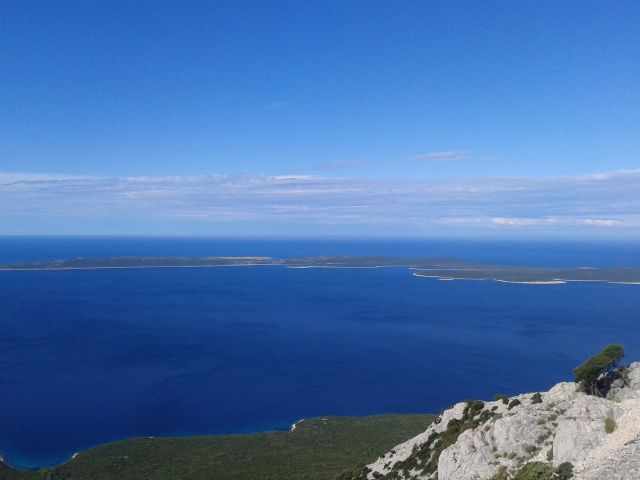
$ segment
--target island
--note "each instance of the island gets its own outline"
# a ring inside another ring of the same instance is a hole
[[[444,281],[461,280],[489,280],[504,283],[511,283],[535,285],[557,285],[569,282],[600,282],[622,284],[640,285],[640,268],[623,267],[615,268],[602,268],[580,267],[566,268],[488,265],[469,262],[453,258],[418,258],[383,256],[320,256],[285,258],[257,256],[234,257],[230,256],[192,257],[121,256],[108,258],[74,258],[50,261],[10,263],[0,264],[0,272],[5,271],[129,269],[140,268],[200,268],[266,266],[304,269],[323,268],[407,268],[415,277],[428,278]]]
[[[451,268],[472,267],[475,265],[449,258],[415,258],[380,256],[321,256],[290,258],[279,258],[259,256],[249,256],[233,257],[227,256],[205,257],[178,257],[168,256],[164,257],[138,256],[122,256],[106,258],[76,258],[38,262],[6,263],[0,265],[0,270],[62,270],[128,268],[182,268],[238,266],[281,266],[295,268],[368,268],[391,267]]]

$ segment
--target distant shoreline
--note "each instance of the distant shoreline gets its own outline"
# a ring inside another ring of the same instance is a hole
[[[0,272],[35,271],[111,270],[130,269],[177,268],[255,267],[260,266],[274,266],[292,269],[357,269],[408,268],[414,277],[436,278],[442,281],[463,280],[489,280],[502,283],[537,285],[558,285],[570,282],[587,282],[632,285],[640,285],[640,268],[594,268],[581,266],[573,268],[529,267],[482,265],[451,258],[411,258],[376,256],[325,256],[290,258],[277,258],[260,256],[228,257],[160,257],[127,256],[107,258],[76,258],[52,261],[0,264]]]
[[[531,281],[503,280],[503,279],[486,277],[484,278],[456,277],[450,277],[434,275],[424,275],[414,272],[412,276],[436,279],[442,281],[458,281],[462,280],[473,281],[490,281],[502,283],[534,285],[559,285],[574,282],[605,283],[619,285],[640,285],[640,282],[635,282],[615,281],[599,279],[590,279],[586,280],[580,279],[561,279],[561,278],[549,280]]]
[[[409,268],[405,265],[389,265],[367,266],[341,266],[319,265],[300,266],[298,265],[276,264],[257,263],[255,264],[237,264],[215,265],[165,265],[111,266],[77,267],[53,267],[31,268],[6,268],[0,267],[0,272],[5,271],[68,271],[91,270],[129,269],[179,268],[208,268],[231,267],[253,267],[257,266],[268,267],[280,267],[292,269],[366,269],[389,268]]]
[[[5,271],[68,271],[91,270],[129,269],[148,269],[171,268],[207,268],[230,267],[275,266],[285,266],[283,265],[258,263],[256,264],[237,264],[215,265],[154,265],[120,266],[104,266],[82,267],[53,267],[31,268],[8,268],[0,267],[0,272]]]

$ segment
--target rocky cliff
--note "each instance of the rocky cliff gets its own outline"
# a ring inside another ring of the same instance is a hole
[[[633,363],[613,382],[605,399],[578,392],[575,383],[559,383],[546,392],[531,393],[484,402],[478,400],[459,403],[447,410],[424,432],[398,446],[362,470],[359,477],[370,479],[489,480],[527,479],[628,480],[640,480],[640,363]]]

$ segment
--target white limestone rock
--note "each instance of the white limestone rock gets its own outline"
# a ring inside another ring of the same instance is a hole
[[[487,480],[503,469],[511,476],[524,464],[533,461],[551,463],[556,467],[565,461],[574,465],[575,480],[640,480],[640,362],[630,366],[626,383],[614,384],[608,398],[597,398],[577,391],[575,383],[561,383],[541,394],[524,394],[510,398],[521,403],[509,409],[502,401],[485,402],[482,410],[472,418],[464,415],[466,404],[461,402],[443,413],[439,422],[432,425],[423,433],[398,446],[369,466],[368,478],[373,480],[391,473],[401,479],[416,479],[437,480]],[[453,443],[443,450],[438,460],[437,472],[424,472],[425,445],[430,439],[433,445],[435,435],[446,431],[450,420],[466,421],[470,427],[462,432]],[[608,433],[606,429],[607,422],[616,428]]]
[[[576,464],[584,460],[589,453],[603,443],[607,436],[605,429],[606,418],[615,421],[623,414],[623,409],[610,400],[581,394],[574,399],[570,407],[565,413],[565,417],[560,421],[556,430],[553,445],[553,466],[566,462]]]
[[[607,397],[616,401],[620,401],[637,398],[640,398],[640,362],[636,362],[631,365],[629,370],[627,373],[626,384],[620,380],[616,380],[612,385],[612,387]]]

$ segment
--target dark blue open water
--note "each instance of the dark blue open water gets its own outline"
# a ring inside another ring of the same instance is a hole
[[[298,418],[321,415],[360,415],[391,412],[435,412],[459,400],[543,389],[570,376],[572,367],[610,341],[624,342],[629,358],[640,359],[640,286],[579,283],[547,286],[504,284],[488,282],[443,282],[412,277],[406,269],[305,270],[270,267],[239,268],[0,272],[0,453],[14,466],[31,467],[59,463],[82,448],[125,437],[240,432],[286,428]],[[640,265],[640,244],[590,244],[418,241],[396,242],[317,242],[179,239],[0,238],[0,261],[123,255],[261,255],[285,256],[329,254],[446,255],[470,260],[529,265],[606,266]]]

